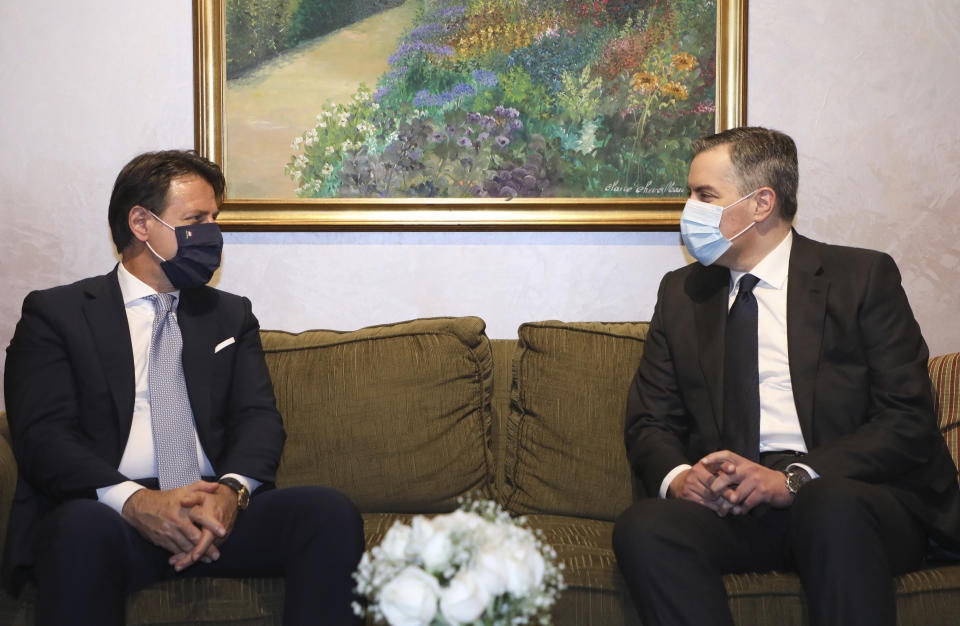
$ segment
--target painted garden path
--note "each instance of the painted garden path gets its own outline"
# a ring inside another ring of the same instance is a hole
[[[225,149],[226,171],[229,183],[228,196],[232,198],[293,198],[295,185],[283,172],[293,152],[292,139],[315,125],[317,113],[325,102],[344,103],[350,99],[361,82],[375,90],[377,78],[389,68],[387,58],[395,52],[399,35],[411,24],[420,0],[408,0],[404,5],[383,12],[300,46],[264,64],[248,75],[227,83],[225,98],[227,114],[224,123],[226,135]]]

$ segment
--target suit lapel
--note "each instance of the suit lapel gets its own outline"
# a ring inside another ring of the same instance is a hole
[[[688,287],[695,306],[696,332],[700,367],[708,389],[714,418],[718,432],[722,432],[723,380],[723,340],[727,315],[729,288],[729,269],[717,266],[698,268],[692,273]]]
[[[119,429],[122,434],[121,441],[126,441],[132,420],[135,388],[134,362],[129,327],[115,267],[113,272],[92,283],[87,289],[83,313],[94,340],[98,357],[103,368],[107,382],[116,410]]]
[[[829,282],[823,274],[822,265],[815,244],[805,237],[794,234],[794,241],[790,256],[787,301],[787,333],[791,381],[795,403],[802,431],[808,446],[812,445],[814,397],[819,364]]]
[[[181,291],[181,300],[178,307],[177,316],[183,340],[182,361],[186,386],[198,431],[204,431],[210,419],[210,399],[213,346],[211,339],[216,338],[216,324],[213,307],[205,307],[202,303],[203,297],[195,290],[186,289]]]

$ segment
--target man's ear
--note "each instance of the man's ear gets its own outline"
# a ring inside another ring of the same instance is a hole
[[[764,222],[772,215],[776,215],[776,193],[771,187],[761,187],[756,193],[754,197],[756,201],[756,205],[754,217],[756,222]]]
[[[139,205],[135,205],[128,213],[128,225],[135,238],[140,241],[146,241],[149,235],[149,222],[153,221],[147,209]]]

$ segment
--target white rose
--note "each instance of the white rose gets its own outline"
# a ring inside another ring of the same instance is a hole
[[[415,548],[422,549],[438,531],[432,520],[422,516],[418,516],[413,518],[411,525],[412,529],[412,536],[411,540]]]
[[[514,596],[522,596],[541,584],[545,569],[545,563],[543,558],[532,541],[513,543],[504,562],[507,581],[507,588]]]
[[[492,546],[499,547],[506,543],[513,534],[513,528],[508,525],[490,522],[480,519],[485,523],[478,529],[483,537],[483,543]]]
[[[449,567],[453,550],[453,546],[448,534],[441,530],[432,536],[421,549],[421,557],[423,561],[425,569],[430,572],[437,573],[442,572]]]
[[[436,579],[417,567],[408,566],[382,588],[379,597],[380,609],[391,626],[428,626],[436,615],[439,592],[439,585]]]
[[[453,548],[442,516],[432,519],[419,516],[412,520],[412,546],[417,552],[423,561],[426,570],[435,573],[444,571],[448,567]]]
[[[498,545],[488,544],[481,548],[475,556],[474,572],[478,581],[487,591],[493,597],[499,596],[507,590],[508,581],[504,559]]]
[[[465,512],[460,509],[452,513],[434,518],[434,524],[446,529],[451,530],[468,530],[473,531],[487,523],[484,519],[475,513]]]
[[[383,550],[386,557],[392,560],[404,560],[406,555],[406,551],[410,541],[412,532],[409,526],[397,522],[389,529],[380,545]]]
[[[492,598],[484,586],[470,570],[460,572],[441,593],[440,608],[443,617],[452,625],[471,623],[482,615]]]

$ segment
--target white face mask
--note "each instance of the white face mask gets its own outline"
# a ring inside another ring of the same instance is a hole
[[[689,253],[698,261],[706,266],[711,265],[731,247],[733,241],[744,233],[757,222],[752,222],[738,233],[729,239],[723,236],[719,227],[723,212],[756,194],[760,190],[756,190],[725,207],[723,207],[690,198],[686,201],[681,217],[680,226],[683,241]]]

